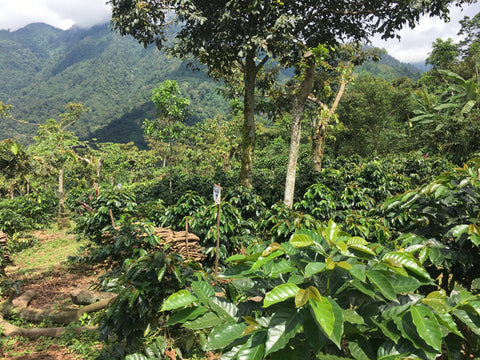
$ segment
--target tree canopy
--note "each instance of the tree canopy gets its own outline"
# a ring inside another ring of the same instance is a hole
[[[422,1],[414,2],[404,0],[390,1],[325,1],[321,2],[310,0],[300,2],[272,0],[268,1],[248,0],[234,1],[186,0],[168,1],[110,0],[113,9],[112,16],[113,28],[118,30],[124,35],[131,35],[146,46],[154,41],[160,48],[166,42],[167,24],[174,22],[181,27],[169,51],[180,57],[188,57],[208,67],[210,75],[227,80],[239,69],[243,77],[244,93],[244,122],[242,138],[242,154],[241,183],[251,187],[253,172],[253,156],[255,145],[255,89],[257,76],[269,58],[289,66],[299,61],[308,47],[348,40],[366,40],[375,33],[385,38],[395,37],[396,31],[405,26],[414,27],[421,15],[448,17],[448,6],[454,1],[450,0]],[[472,1],[456,0],[456,4],[467,3]]]

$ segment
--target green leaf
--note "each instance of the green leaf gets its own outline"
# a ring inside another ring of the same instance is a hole
[[[330,247],[333,247],[337,240],[340,229],[337,224],[330,219],[327,226],[326,231],[326,238],[329,243]]]
[[[412,254],[403,252],[391,252],[384,255],[383,260],[384,261],[391,264],[396,264],[393,266],[398,266],[400,265],[407,269],[411,271],[415,274],[427,280],[431,280],[430,276],[423,266],[419,262]]]
[[[266,331],[260,331],[250,336],[245,344],[241,347],[237,355],[237,360],[260,360],[264,358],[265,349],[265,345],[264,341],[266,336]]]
[[[469,225],[467,224],[461,224],[455,226],[448,231],[454,238],[458,238],[460,236],[465,233],[468,233],[469,227]]]
[[[322,297],[322,302],[309,298],[308,301],[310,305],[310,308],[316,321],[320,327],[330,339],[334,329],[335,317],[332,308],[332,306],[326,298]]]
[[[376,358],[370,345],[369,342],[361,342],[361,343],[353,341],[349,341],[348,344],[348,348],[352,357],[356,360],[369,360],[374,359]]]
[[[238,309],[233,303],[226,299],[222,298],[213,297],[208,299],[208,304],[213,311],[222,319],[228,322],[237,322],[236,316]]]
[[[334,317],[334,323],[333,330],[331,334],[330,339],[336,344],[339,349],[341,349],[341,339],[343,334],[344,328],[344,320],[342,308],[336,303],[336,301],[331,298],[324,298],[321,300],[326,299],[330,303]]]
[[[355,250],[368,255],[374,256],[376,255],[374,251],[367,247],[369,243],[364,239],[360,237],[352,237],[347,241],[347,245],[349,250]]]
[[[185,322],[182,327],[193,330],[199,330],[211,328],[219,325],[225,322],[223,321],[225,320],[220,319],[217,315],[211,312],[208,312],[203,315],[193,320]]]
[[[298,248],[311,246],[314,244],[313,240],[310,236],[303,234],[294,234],[290,240],[290,244],[295,247]]]
[[[283,249],[282,248],[278,250],[277,250],[265,257],[260,256],[254,264],[252,265],[250,270],[255,270],[259,268],[275,258],[284,254],[285,253]]]
[[[355,310],[351,309],[342,309],[344,321],[353,324],[361,325],[365,324],[363,317],[358,314]]]
[[[193,291],[203,305],[208,305],[208,299],[215,296],[215,291],[213,287],[208,283],[204,281],[194,281],[191,285]]]
[[[269,268],[269,273],[267,274],[273,278],[276,278],[282,274],[286,274],[290,272],[296,271],[298,269],[287,260],[283,258],[278,261],[271,263],[271,268]]]
[[[379,271],[371,270],[366,274],[368,278],[387,299],[394,301],[398,300],[397,299],[395,290],[389,279],[384,274]]]
[[[276,303],[284,301],[292,297],[295,297],[300,288],[296,284],[286,283],[278,286],[273,289],[268,293],[266,295],[264,299],[263,306],[268,307]]]
[[[401,337],[401,334],[394,324],[393,321],[389,320],[384,320],[380,322],[376,321],[372,316],[371,320],[385,336],[392,340],[396,345]]]
[[[165,326],[170,326],[174,325],[178,323],[183,323],[186,321],[195,319],[200,316],[204,314],[207,310],[205,307],[199,306],[201,307],[191,307],[182,309],[170,316],[165,324]]]
[[[319,326],[313,316],[309,316],[310,312],[305,312],[303,327],[304,327],[304,334],[309,346],[316,352],[320,352],[327,342],[328,340],[322,331],[320,331]]]
[[[184,289],[177,292],[169,296],[165,301],[161,309],[161,311],[166,311],[183,307],[190,305],[190,304],[198,299],[194,296],[187,290]]]
[[[323,262],[309,262],[305,268],[305,275],[306,277],[310,277],[315,274],[321,272],[325,270],[326,266],[327,265]]]
[[[417,328],[417,332],[424,341],[431,346],[436,350],[440,352],[441,350],[442,338],[442,334],[441,329],[434,314],[430,309],[425,306],[415,305],[411,309],[412,318],[413,322]]]
[[[444,290],[439,290],[441,291],[435,291],[428,294],[421,302],[429,306],[433,309],[438,313],[443,313],[447,311],[448,307],[446,303],[446,294]]]
[[[480,335],[480,317],[470,313],[463,310],[453,310],[452,312],[456,317],[470,328],[475,334]]]
[[[267,339],[265,343],[265,356],[284,348],[288,343],[301,329],[303,321],[299,313],[294,309],[282,309],[282,310],[275,312],[271,319],[267,333]]]
[[[423,284],[420,282],[414,277],[408,276],[408,273],[406,276],[402,275],[394,275],[394,276],[391,282],[397,294],[402,293],[407,293],[412,292],[418,289]]]
[[[438,322],[452,333],[462,338],[463,338],[463,335],[458,331],[457,326],[457,325],[450,314],[448,313],[444,313],[442,314],[436,313],[436,315]]]
[[[421,349],[434,360],[437,351],[423,340],[418,333],[416,325],[413,323],[411,310],[399,317],[394,317],[393,320],[401,332],[403,337],[411,341],[417,349]]]
[[[244,323],[240,323],[238,324],[225,324],[219,325],[213,328],[209,335],[207,343],[207,350],[212,350],[223,349],[229,345],[235,340],[243,336],[243,333],[247,325]]]
[[[366,276],[365,267],[361,265],[353,265],[351,269],[347,269],[348,272],[354,277],[362,282],[365,282],[366,280]]]

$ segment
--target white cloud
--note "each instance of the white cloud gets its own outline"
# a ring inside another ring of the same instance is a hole
[[[393,39],[386,41],[376,38],[372,40],[373,45],[378,47],[385,48],[390,55],[403,62],[409,63],[424,62],[431,50],[432,43],[438,38],[445,40],[451,37],[456,43],[459,39],[457,34],[461,27],[459,23],[465,16],[474,17],[480,10],[480,4],[474,4],[469,6],[464,6],[463,10],[455,6],[451,6],[450,22],[446,23],[438,18],[427,17],[423,17],[414,29],[404,29],[398,32],[402,40]]]
[[[74,25],[85,28],[104,22],[108,22],[111,16],[110,6],[105,4],[106,0],[0,0],[0,29],[9,29],[13,31],[33,22],[43,22],[62,29],[67,29]],[[445,23],[437,18],[423,17],[415,29],[405,29],[399,32],[402,41],[393,39],[386,42],[377,38],[372,40],[374,46],[386,48],[389,54],[403,62],[424,62],[430,51],[432,43],[438,38],[446,39],[450,37],[458,41],[456,34],[460,28],[459,21],[466,15],[472,17],[480,10],[480,3],[463,7],[463,12],[459,7],[451,6],[451,23]]]
[[[67,29],[74,25],[81,27],[89,27],[96,24],[109,21],[111,14],[110,7],[105,4],[105,0],[4,0],[0,0],[0,29],[9,29],[13,31],[33,22],[43,22],[58,28]]]

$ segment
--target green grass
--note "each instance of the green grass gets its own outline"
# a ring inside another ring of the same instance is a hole
[[[52,266],[67,260],[69,256],[73,256],[79,253],[81,247],[85,245],[86,241],[78,242],[74,237],[65,235],[63,231],[57,238],[52,233],[52,237],[35,243],[30,247],[14,254],[13,257],[16,264],[20,270],[24,274],[41,269],[47,269]]]

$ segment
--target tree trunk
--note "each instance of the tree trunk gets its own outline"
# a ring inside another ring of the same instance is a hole
[[[312,165],[315,172],[321,172],[322,168],[322,162],[324,151],[326,139],[327,129],[328,124],[324,123],[323,119],[319,119],[319,125],[315,133],[312,138],[312,147],[313,163]]]
[[[316,64],[314,60],[310,60],[299,89],[293,100],[292,115],[292,121],[290,147],[289,154],[286,177],[284,197],[284,203],[291,208],[293,207],[297,165],[300,141],[301,139],[301,124],[303,111],[309,94],[310,94],[313,84]]]
[[[244,75],[244,122],[242,132],[242,146],[241,169],[240,177],[241,185],[250,187],[253,186],[253,161],[255,142],[255,84],[257,73],[257,68],[255,62],[255,51],[250,51],[247,55],[245,60]]]
[[[9,188],[9,198],[12,199],[14,198],[14,193],[16,182],[13,180],[10,185]]]
[[[59,207],[59,213],[60,215],[64,213],[64,171],[63,167],[61,167],[59,168],[58,179],[58,187]]]
[[[327,131],[330,120],[335,116],[335,112],[344,93],[347,84],[351,79],[342,75],[340,83],[340,86],[333,103],[329,109],[327,105],[322,103],[317,99],[311,99],[321,107],[319,114],[318,122],[313,126],[312,143],[312,150],[313,164],[312,164],[314,171],[321,172],[322,166],[322,160],[324,153]]]

